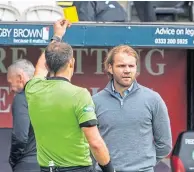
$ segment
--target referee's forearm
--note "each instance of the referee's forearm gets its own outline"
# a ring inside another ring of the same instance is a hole
[[[111,164],[110,159],[109,152],[104,141],[100,135],[99,131],[98,130],[97,126],[92,126],[90,127],[82,127],[82,129],[88,142],[90,146],[91,151],[94,157],[100,166],[103,172],[113,172],[114,170]]]
[[[101,165],[107,165],[109,163],[110,159],[109,153],[107,148],[103,140],[101,139],[99,139],[99,140],[92,144],[90,144],[90,148],[93,155],[97,162]]]

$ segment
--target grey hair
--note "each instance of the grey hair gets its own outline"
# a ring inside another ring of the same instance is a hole
[[[8,71],[10,71],[10,70],[17,73],[18,68],[19,69],[23,71],[30,79],[33,77],[35,70],[34,66],[33,65],[29,60],[25,59],[21,59],[17,60],[11,64],[8,68]]]

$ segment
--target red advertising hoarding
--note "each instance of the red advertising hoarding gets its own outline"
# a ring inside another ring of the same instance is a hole
[[[140,74],[138,78],[138,82],[143,85],[148,87],[158,92],[163,98],[167,105],[170,117],[173,136],[173,143],[180,132],[185,130],[187,121],[186,82],[186,50],[155,49],[136,49],[140,56],[140,60],[139,67]],[[107,77],[103,71],[103,61],[109,49],[101,48],[87,48],[78,48],[74,47],[74,55],[76,62],[75,74],[72,81],[73,83],[83,87],[87,87],[91,94],[94,94],[105,87],[108,81]],[[6,80],[7,67],[15,60],[22,58],[27,58],[35,64],[43,48],[37,47],[1,47],[0,50],[0,128],[12,128],[11,106],[13,95],[9,90]]]

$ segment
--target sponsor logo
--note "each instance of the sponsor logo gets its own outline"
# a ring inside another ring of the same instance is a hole
[[[90,105],[88,105],[84,107],[83,110],[85,112],[94,112],[94,107]]]
[[[49,27],[43,27],[41,28],[35,28],[37,29],[31,28],[16,28],[12,29],[6,28],[0,28],[0,38],[11,38],[13,39],[13,43],[21,44],[25,43],[23,44],[38,44],[47,43],[49,40]]]

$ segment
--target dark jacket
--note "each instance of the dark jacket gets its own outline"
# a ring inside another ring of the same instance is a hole
[[[28,113],[28,107],[24,91],[20,92],[22,93],[17,93],[15,97],[14,98],[12,105],[13,125],[10,154],[9,161],[13,169],[22,159],[22,163],[23,162],[37,163],[36,158],[36,145],[34,133],[30,120]]]
[[[123,8],[118,2],[114,1],[74,1],[73,4],[76,8],[78,13],[79,19],[81,21],[86,21],[103,22],[126,22],[127,20],[127,14]]]

